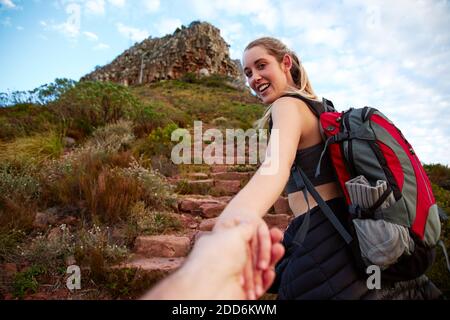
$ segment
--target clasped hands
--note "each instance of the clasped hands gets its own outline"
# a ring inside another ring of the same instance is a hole
[[[239,276],[239,280],[240,288],[235,288],[236,293],[235,298],[240,298],[254,300],[260,298],[271,286],[275,278],[275,266],[284,254],[284,248],[280,242],[282,240],[283,234],[281,230],[277,228],[269,228],[263,219],[258,217],[235,217],[233,218],[228,218],[218,222],[214,228],[213,233],[223,234],[223,240],[228,243],[221,248],[228,251],[222,252],[222,256],[227,259],[232,261],[223,262],[228,268],[230,276],[233,272],[235,277]],[[240,237],[237,235],[232,235],[232,233],[239,233]],[[229,281],[230,285],[234,281]],[[222,249],[217,248],[218,252]],[[229,234],[227,238],[227,231]]]

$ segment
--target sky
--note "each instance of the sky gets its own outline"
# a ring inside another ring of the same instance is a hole
[[[221,34],[230,46],[230,54],[233,59],[240,59],[247,43],[261,36],[271,36],[279,38],[298,54],[318,95],[333,101],[339,110],[355,107],[371,106],[379,109],[399,127],[413,146],[422,162],[450,164],[450,1],[413,0],[183,0],[0,0],[0,92],[19,90],[30,90],[58,78],[78,79],[100,65],[105,65],[135,43],[150,37],[160,37],[174,32],[176,28],[196,20],[209,22],[221,30]]]

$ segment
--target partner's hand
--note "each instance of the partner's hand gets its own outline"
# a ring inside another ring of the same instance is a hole
[[[282,238],[282,231],[276,228],[269,230],[264,220],[260,218],[255,218],[252,220],[247,220],[254,228],[252,239],[246,247],[247,253],[247,258],[243,274],[243,287],[246,293],[246,298],[253,300],[262,296],[272,284],[275,278],[274,268],[277,262],[281,259],[284,254],[284,247],[279,243]],[[221,222],[221,224],[215,226],[214,230],[220,230],[234,225],[240,218],[226,220]]]

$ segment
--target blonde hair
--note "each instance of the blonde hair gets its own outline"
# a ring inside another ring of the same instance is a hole
[[[279,40],[271,37],[262,37],[250,42],[245,49],[245,51],[257,46],[263,48],[281,64],[285,55],[286,54],[291,55],[293,64],[290,72],[295,85],[295,88],[289,88],[285,93],[292,93],[300,95],[308,99],[315,100],[319,100],[313,89],[305,69],[304,68],[295,52],[291,50],[283,43]],[[264,128],[264,127],[271,115],[272,103],[265,111],[264,116],[255,122],[256,128]]]

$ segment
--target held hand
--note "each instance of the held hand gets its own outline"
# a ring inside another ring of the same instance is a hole
[[[264,222],[257,226],[257,230],[252,238],[251,244],[252,248],[252,253],[251,260],[248,259],[244,275],[245,282],[244,287],[247,293],[247,298],[252,300],[261,297],[271,286],[275,278],[275,266],[282,257],[285,251],[280,242],[283,236],[282,232],[277,228],[268,229],[266,224]]]
[[[246,294],[246,298],[252,300],[257,299],[263,295],[271,285],[275,278],[274,268],[277,262],[281,259],[284,254],[284,247],[279,243],[282,238],[282,231],[276,228],[269,230],[263,219],[259,218],[255,218],[249,222],[253,226],[254,230],[251,240],[246,246],[247,258],[244,269],[242,283]],[[234,225],[240,218],[236,218],[223,221],[214,228],[216,230],[226,229]]]

